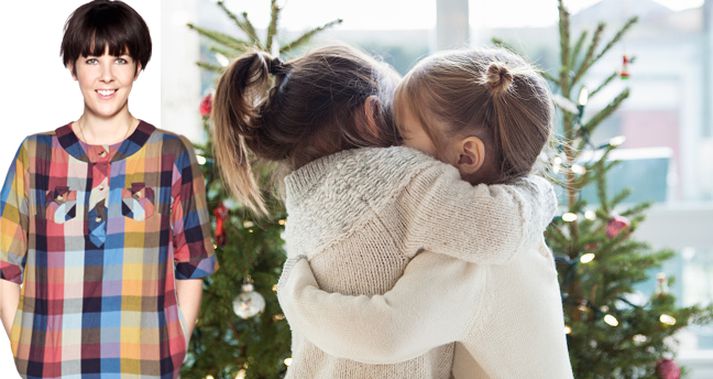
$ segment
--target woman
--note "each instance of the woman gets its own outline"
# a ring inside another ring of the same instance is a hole
[[[84,111],[78,119],[49,132],[29,136],[22,142],[6,178],[0,205],[1,238],[0,243],[1,314],[4,327],[9,332],[17,369],[22,376],[30,378],[118,374],[160,378],[177,377],[199,308],[203,278],[217,268],[210,235],[203,180],[190,143],[185,138],[156,128],[130,114],[127,103],[134,83],[151,58],[150,33],[142,17],[122,1],[95,0],[77,8],[67,21],[61,48],[63,62],[79,85],[84,101]]]

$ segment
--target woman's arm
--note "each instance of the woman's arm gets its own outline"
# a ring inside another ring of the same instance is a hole
[[[405,251],[409,256],[422,249],[479,264],[504,264],[511,260],[524,247],[537,242],[555,214],[557,202],[552,185],[543,178],[531,175],[507,185],[472,185],[462,180],[457,170],[451,166],[438,162],[414,177],[400,196],[397,203],[405,229]]]
[[[19,303],[20,293],[20,285],[6,280],[0,280],[0,318],[2,319],[2,323],[6,331],[8,336],[10,336],[12,324],[14,320]]]
[[[9,169],[0,194],[0,317],[9,337],[11,327],[18,308],[26,259],[29,224],[29,208],[27,196],[28,180],[26,173],[29,162],[27,151],[25,147],[26,139],[19,148]]]
[[[203,279],[189,279],[187,280],[176,280],[176,287],[178,304],[186,322],[186,339],[189,340],[192,334],[200,308],[203,288]]]
[[[478,317],[485,287],[486,268],[467,263],[447,256],[429,253],[420,253],[408,264],[404,273],[392,289],[383,295],[367,296],[349,296],[320,290],[306,259],[291,259],[286,265],[279,285],[278,298],[291,327],[328,354],[369,364],[391,364],[414,358],[436,347],[462,339]]]

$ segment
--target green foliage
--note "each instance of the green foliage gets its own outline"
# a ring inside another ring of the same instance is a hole
[[[307,31],[291,41],[281,44],[278,38],[278,27],[280,14],[282,9],[277,5],[277,0],[271,0],[271,17],[266,32],[265,40],[261,40],[256,29],[245,12],[237,14],[228,9],[223,1],[218,1],[217,5],[233,23],[241,36],[237,37],[220,32],[204,28],[191,23],[187,23],[188,27],[215,44],[209,49],[220,54],[231,60],[243,53],[250,50],[259,50],[273,53],[275,55],[289,54],[294,50],[307,44],[316,34],[341,23],[342,19],[337,19]],[[199,66],[211,69],[216,67],[208,62],[198,62]]]
[[[285,213],[281,201],[271,193],[265,193],[270,217],[257,218],[240,205],[231,200],[221,181],[213,154],[213,141],[209,139],[205,145],[195,145],[198,154],[207,160],[202,166],[206,181],[208,205],[212,212],[220,203],[230,208],[229,216],[224,223],[226,243],[215,248],[221,269],[204,281],[204,293],[199,317],[191,339],[187,358],[181,373],[183,379],[204,378],[209,375],[215,378],[233,378],[244,369],[246,378],[274,378],[283,376],[286,370],[284,360],[290,356],[290,330],[281,312],[274,288],[279,278],[285,258],[281,234],[284,229]],[[210,52],[220,54],[231,60],[248,50],[270,50],[278,45],[278,25],[280,9],[275,0],[271,0],[271,19],[265,40],[261,40],[246,13],[237,14],[229,10],[222,1],[217,4],[243,35],[238,37],[200,27],[192,24],[187,25],[211,42]],[[245,321],[233,312],[233,300],[241,291],[241,285],[247,280],[252,280],[255,290],[265,298],[267,308],[260,314]],[[287,53],[306,44],[315,34],[342,21],[336,20],[306,32],[280,49],[280,53]],[[255,170],[264,184],[271,181],[275,168],[256,163]],[[210,72],[221,73],[224,67],[205,62],[197,62],[200,67]],[[209,137],[210,121],[204,117],[203,127]]]
[[[606,174],[617,163],[609,158],[618,145],[610,143],[598,144],[590,140],[596,128],[617,110],[629,96],[630,90],[626,87],[604,107],[585,120],[584,104],[577,115],[563,110],[561,124],[564,137],[555,153],[563,171],[557,174],[566,196],[565,211],[578,215],[576,221],[566,222],[558,216],[546,232],[546,238],[556,257],[558,267],[566,326],[572,330],[567,337],[574,374],[577,379],[622,378],[645,378],[656,377],[655,367],[658,360],[675,355],[675,333],[692,323],[702,324],[713,320],[713,306],[679,307],[671,294],[661,290],[645,296],[634,289],[675,254],[668,250],[654,251],[648,244],[632,238],[650,204],[622,205],[630,191],[612,195],[606,192]],[[554,86],[554,92],[575,104],[578,97],[573,88],[585,79],[590,69],[618,43],[637,21],[636,17],[631,18],[600,48],[606,25],[599,23],[593,32],[582,31],[574,43],[570,41],[570,14],[559,0],[560,65],[557,78],[545,71],[544,75]],[[607,235],[608,224],[618,215],[628,218],[631,225],[616,235]],[[586,185],[593,185],[597,190],[598,204],[588,204],[579,196]],[[593,89],[589,98],[596,96],[619,76],[615,71]],[[496,45],[507,46],[503,41],[493,40]]]

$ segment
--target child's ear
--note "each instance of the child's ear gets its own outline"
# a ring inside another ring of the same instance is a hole
[[[139,76],[139,75],[142,71],[142,67],[141,63],[137,63],[136,65],[135,74],[134,80],[137,80]]]
[[[482,168],[485,161],[485,146],[483,142],[480,138],[474,136],[470,136],[460,141],[459,154],[457,158],[456,166],[462,174],[473,174]]]
[[[364,109],[364,132],[368,133],[369,136],[379,139],[381,135],[378,118],[379,118],[379,114],[380,101],[377,96],[371,95],[365,100],[363,105]]]

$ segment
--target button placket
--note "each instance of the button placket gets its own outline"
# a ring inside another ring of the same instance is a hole
[[[108,215],[107,205],[110,171],[110,162],[106,159],[102,159],[92,163],[92,175],[89,204],[88,221],[90,232],[90,238],[97,247],[103,246],[106,238]]]

